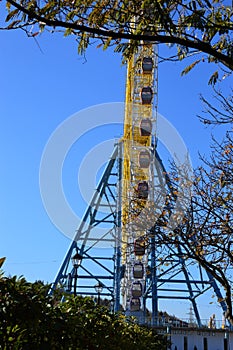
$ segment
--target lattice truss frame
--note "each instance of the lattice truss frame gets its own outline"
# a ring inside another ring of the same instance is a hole
[[[161,209],[167,197],[175,201],[172,185],[156,149],[156,124],[158,95],[157,56],[156,47],[148,43],[144,43],[132,57],[128,63],[125,108],[124,131],[123,137],[116,146],[84,215],[57,275],[51,293],[56,288],[61,288],[70,293],[85,295],[96,296],[95,285],[99,284],[102,288],[101,296],[111,301],[111,306],[114,311],[118,311],[122,308],[127,315],[135,315],[143,324],[146,315],[147,301],[150,300],[152,325],[159,324],[159,299],[165,299],[189,300],[193,308],[197,325],[202,326],[196,299],[206,291],[213,287],[218,299],[222,298],[220,290],[211,275],[207,274],[191,261],[186,261],[179,246],[171,248],[162,244],[157,240],[156,213],[161,213]],[[80,266],[75,268],[71,262],[74,254],[81,256]],[[171,256],[170,260],[164,261],[164,256]],[[194,276],[194,270],[198,273],[198,277]],[[223,312],[226,307],[222,301]]]

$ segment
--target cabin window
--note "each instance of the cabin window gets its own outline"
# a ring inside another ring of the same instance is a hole
[[[153,61],[151,57],[144,57],[142,61],[142,67],[143,73],[151,73],[153,69]]]
[[[135,263],[133,269],[133,277],[137,279],[139,279],[143,278],[144,272],[144,268],[143,264],[139,262],[140,263]]]
[[[139,166],[142,168],[148,168],[150,164],[150,155],[149,151],[145,150],[146,151],[141,151],[139,154]]]
[[[144,119],[142,119],[140,123],[140,135],[143,136],[150,136],[152,131],[152,123],[150,119],[146,118]]]
[[[148,194],[149,190],[148,183],[145,181],[143,181],[139,183],[137,187],[138,198],[141,199],[146,199],[148,198]]]
[[[142,239],[137,239],[136,241],[135,239],[134,246],[134,252],[136,256],[143,256],[145,253],[145,241],[141,240]]]
[[[142,296],[142,284],[139,282],[133,282],[131,289],[131,293],[133,298],[138,298]]]
[[[133,311],[140,311],[140,309],[141,303],[139,298],[132,298],[130,302],[130,310]]]
[[[143,87],[141,91],[141,98],[142,104],[151,104],[153,96],[153,93],[152,88],[148,86],[149,87]]]

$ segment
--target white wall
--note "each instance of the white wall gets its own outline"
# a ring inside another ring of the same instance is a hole
[[[184,329],[175,329],[173,328],[170,335],[168,335],[168,339],[170,336],[172,344],[171,350],[185,350],[184,343],[184,338],[187,337],[187,350],[194,350],[196,345],[196,350],[204,350],[204,338],[208,339],[207,340],[207,346],[206,350],[224,350],[224,337],[228,337],[229,341],[228,350],[233,350],[233,332],[227,333],[223,330],[216,330],[198,329],[194,330]]]

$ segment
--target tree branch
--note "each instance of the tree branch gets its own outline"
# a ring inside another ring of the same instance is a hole
[[[55,28],[57,27],[73,29],[81,32],[85,32],[101,36],[106,38],[119,39],[126,39],[139,41],[140,40],[145,40],[153,42],[162,43],[166,43],[177,44],[182,46],[196,49],[201,51],[212,56],[218,60],[230,69],[233,70],[233,59],[230,57],[220,52],[215,49],[209,44],[198,39],[190,40],[184,37],[180,37],[163,35],[138,35],[101,29],[99,28],[93,28],[75,23],[65,22],[57,19],[53,20],[47,18],[39,15],[33,11],[25,9],[23,6],[12,0],[8,0],[9,3],[30,17],[35,19],[39,22],[45,23],[47,25]]]

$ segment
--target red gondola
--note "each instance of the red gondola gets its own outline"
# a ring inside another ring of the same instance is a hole
[[[152,131],[152,123],[150,119],[148,118],[144,118],[146,119],[142,119],[140,123],[140,135],[143,136],[150,136]]]
[[[142,104],[151,104],[153,96],[153,92],[152,88],[148,86],[149,87],[143,87],[141,91],[141,96]]]
[[[140,311],[141,303],[139,298],[132,298],[130,302],[130,311]]]
[[[148,150],[144,150],[139,153],[139,166],[142,168],[148,168],[150,164],[150,154]]]
[[[143,73],[151,73],[153,69],[153,61],[151,57],[144,57],[142,61],[142,67]]]
[[[136,256],[143,256],[145,253],[145,241],[141,239],[136,239],[134,243],[134,252]]]
[[[132,285],[131,290],[131,294],[133,298],[138,298],[142,296],[142,284],[139,282],[133,282]]]
[[[135,262],[133,269],[133,277],[137,279],[139,279],[143,278],[144,272],[144,267],[142,263],[140,262],[136,263]]]
[[[145,181],[141,181],[143,182],[139,182],[137,187],[138,197],[140,199],[146,199],[148,198],[149,188],[148,183]]]

